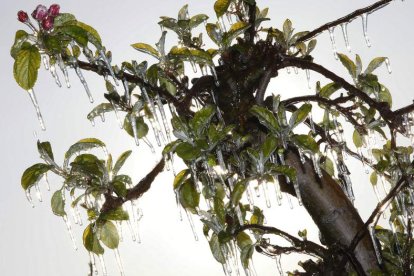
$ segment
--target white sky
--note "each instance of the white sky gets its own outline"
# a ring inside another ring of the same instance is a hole
[[[135,149],[132,157],[126,165],[124,172],[130,174],[136,182],[158,161],[145,147],[135,148],[133,140],[118,127],[114,116],[109,116],[104,124],[99,121],[94,129],[86,119],[86,115],[92,108],[74,72],[70,72],[72,89],[57,89],[49,73],[41,69],[35,89],[47,127],[46,133],[40,130],[28,96],[14,81],[12,71],[13,61],[9,54],[15,31],[25,27],[16,20],[16,12],[21,9],[31,11],[39,2],[33,0],[17,1],[5,0],[2,5],[0,56],[1,64],[2,104],[0,120],[1,137],[0,164],[1,179],[0,222],[0,269],[3,275],[17,276],[24,275],[38,276],[51,275],[87,275],[88,258],[81,241],[82,228],[74,226],[79,250],[74,251],[62,220],[52,214],[49,204],[50,195],[43,186],[44,202],[32,209],[27,202],[20,184],[21,174],[27,167],[40,161],[36,150],[33,132],[37,132],[40,139],[51,141],[57,161],[61,160],[65,150],[77,140],[87,137],[97,137],[106,142],[109,150],[116,157],[125,150]],[[140,227],[143,244],[124,242],[120,247],[126,275],[154,276],[187,275],[222,275],[221,267],[212,257],[206,241],[202,236],[200,223],[195,224],[199,230],[200,241],[195,242],[187,221],[179,222],[173,193],[170,173],[165,173],[144,196],[140,204],[144,214]],[[142,60],[146,57],[132,49],[129,45],[136,42],[155,43],[159,38],[158,17],[162,15],[175,17],[179,8],[188,2],[190,14],[207,13],[213,20],[212,6],[214,1],[181,0],[177,1],[87,1],[73,0],[60,3],[61,11],[75,14],[78,19],[95,27],[100,33],[105,46],[112,51],[115,63],[133,59]],[[414,43],[412,30],[414,5],[412,1],[394,1],[391,5],[369,17],[368,29],[373,46],[369,49],[364,45],[360,18],[349,24],[348,30],[353,53],[360,53],[365,66],[374,56],[389,56],[393,67],[393,75],[387,75],[385,67],[379,69],[382,81],[394,95],[395,108],[411,103],[414,96],[411,85]],[[269,7],[272,26],[280,27],[285,18],[290,18],[297,30],[310,30],[326,22],[337,18],[375,1],[320,0],[316,1],[277,1],[265,0],[258,3],[261,8]],[[298,230],[308,227],[311,239],[316,240],[317,234],[308,215],[295,204],[295,209],[291,212],[285,199],[283,207],[275,207],[267,211],[269,223],[296,234]],[[360,165],[349,160],[348,164],[351,170],[357,197],[357,206],[365,219],[375,204],[370,184]],[[270,91],[279,93],[284,97],[314,92],[307,89],[305,74],[301,71],[298,77],[281,72],[281,78],[272,83]],[[314,60],[345,76],[346,72],[333,57],[329,37],[325,32],[319,38]],[[275,275],[276,267],[274,261],[255,254],[255,264],[259,276]],[[104,85],[102,80],[89,73],[85,74],[95,99],[95,104],[103,102]],[[111,251],[106,256],[109,275],[119,275]],[[346,52],[339,28],[336,33],[339,52]],[[295,268],[295,262],[284,259],[284,269]],[[59,179],[50,177],[52,187],[60,187]],[[312,81],[324,79],[312,74]],[[172,43],[175,36],[169,33],[168,40]],[[127,228],[124,239],[130,239]],[[47,1],[42,4],[49,5],[53,2]],[[272,205],[276,204],[272,194]]]

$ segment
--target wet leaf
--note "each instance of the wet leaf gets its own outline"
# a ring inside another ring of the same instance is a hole
[[[231,0],[217,0],[214,5],[214,9],[218,18],[224,15],[226,11],[227,11],[229,6],[231,2]]]
[[[66,214],[64,207],[65,207],[65,202],[63,198],[62,192],[61,190],[56,190],[51,198],[51,204],[52,212],[57,216],[65,216]]]
[[[199,148],[195,146],[194,146],[187,142],[183,142],[176,146],[176,148],[175,151],[178,156],[184,160],[190,161],[188,160],[193,160],[199,157],[200,153],[201,153]]]
[[[364,74],[370,74],[374,71],[384,63],[386,59],[386,57],[378,57],[376,58],[375,58],[370,62],[368,66],[364,72]]]
[[[146,136],[149,130],[149,128],[147,124],[145,122],[143,117],[142,116],[140,117],[135,117],[136,123],[136,128],[137,136],[140,140],[141,139]],[[134,134],[131,122],[130,116],[126,116],[124,120],[123,129],[132,137],[134,137]]]
[[[231,194],[231,202],[233,206],[237,206],[243,195],[246,189],[246,185],[245,181],[239,181],[234,187],[234,188]]]
[[[24,190],[26,190],[30,188],[38,182],[43,175],[51,169],[53,168],[53,166],[41,163],[38,163],[26,169],[23,174],[21,180],[21,184]]]
[[[133,48],[141,52],[151,55],[159,60],[160,56],[158,52],[155,48],[148,44],[144,43],[136,43],[131,45]]]
[[[187,179],[190,172],[188,169],[186,169],[181,171],[175,176],[174,180],[173,185],[174,190],[178,188],[180,188],[181,184]]]
[[[108,248],[113,249],[117,248],[119,244],[119,236],[118,231],[115,225],[110,221],[106,221],[99,227],[100,235],[100,239],[102,243],[108,247]]]
[[[194,185],[196,185],[190,180],[186,180],[181,186],[179,190],[179,193],[180,197],[179,197],[181,204],[184,208],[189,210],[193,213],[196,213],[196,208],[198,207],[200,199],[200,195],[197,191]]]
[[[265,160],[267,160],[276,149],[278,144],[278,140],[272,135],[267,137],[266,138],[266,139],[262,145],[261,147]]]
[[[224,264],[226,261],[226,259],[221,248],[221,247],[217,234],[213,233],[209,242],[209,245],[212,253],[214,257],[219,263]]]
[[[112,171],[114,175],[118,175],[117,174],[121,168],[124,164],[128,157],[131,155],[132,151],[130,150],[129,150],[125,152],[121,154],[121,155],[117,160],[114,166]]]
[[[50,142],[42,142],[38,141],[37,143],[38,151],[42,159],[42,156],[46,156],[50,158],[52,160],[54,160],[54,158]]]
[[[269,110],[263,107],[258,106],[254,105],[250,110],[250,113],[254,115],[254,116],[258,118],[259,122],[269,129],[270,131],[274,133],[278,133],[280,129],[280,126],[276,118],[273,113]]]
[[[104,253],[104,249],[101,245],[97,237],[96,232],[93,231],[94,224],[89,224],[85,229],[83,235],[83,242],[84,246],[87,250],[96,254],[100,255]]]
[[[38,48],[33,45],[32,46],[21,48],[16,55],[13,70],[15,79],[18,85],[24,89],[28,90],[33,88],[37,80],[38,70],[40,66],[41,58]]]
[[[319,151],[319,147],[315,140],[312,136],[308,135],[294,135],[292,138],[292,139],[295,143],[297,145],[301,148],[305,150],[309,150],[314,153],[320,152]]]
[[[356,74],[356,66],[354,62],[347,56],[344,54],[338,53],[338,56],[341,62],[346,68],[350,74],[354,79],[357,77]]]
[[[312,105],[310,104],[303,104],[299,109],[294,112],[293,113],[290,119],[289,124],[290,128],[292,129],[304,121],[305,121],[309,113],[312,109]]]
[[[109,210],[109,211],[100,214],[99,218],[103,220],[113,220],[118,221],[127,220],[129,219],[129,215],[128,214],[122,207],[117,207],[119,208]]]
[[[86,151],[95,148],[105,148],[105,144],[100,140],[95,138],[85,138],[72,145],[69,149],[65,154],[64,167],[66,168],[69,162],[69,159],[76,153],[78,153],[82,151]]]
[[[195,113],[194,117],[189,121],[190,125],[195,133],[199,136],[209,124],[215,113],[215,107],[210,105],[203,108]]]

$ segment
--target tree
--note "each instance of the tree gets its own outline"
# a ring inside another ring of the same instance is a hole
[[[189,167],[176,175],[174,187],[179,201],[186,211],[200,216],[214,256],[228,270],[224,254],[238,248],[242,263],[248,274],[253,272],[248,262],[254,250],[272,256],[298,251],[317,257],[318,261],[309,261],[303,264],[304,270],[325,273],[354,272],[363,275],[373,271],[411,273],[411,214],[412,196],[410,185],[412,180],[411,147],[396,146],[400,134],[410,136],[412,105],[392,111],[391,94],[372,72],[384,62],[389,67],[389,59],[381,57],[372,60],[363,72],[359,56],[353,61],[344,54],[336,54],[354,80],[353,84],[313,61],[311,53],[317,42],[312,39],[323,31],[333,32],[332,28],[361,15],[366,20],[367,14],[384,6],[391,1],[381,1],[308,33],[304,32],[293,34],[292,23],[288,20],[279,28],[261,28],[259,24],[266,20],[266,10],[256,12],[255,3],[248,1],[236,1],[230,5],[238,21],[227,29],[219,23],[206,25],[208,35],[217,45],[214,50],[204,51],[200,36],[193,37],[188,30],[208,19],[204,15],[188,18],[186,6],[180,12],[178,26],[175,19],[165,18],[159,23],[165,28],[177,33],[181,43],[166,54],[164,47],[165,31],[156,47],[137,42],[133,47],[156,57],[159,62],[147,68],[145,63],[123,63],[121,68],[110,67],[110,53],[106,52],[96,31],[68,14],[55,14],[56,6],[49,11],[49,17],[42,21],[42,30],[36,38],[19,31],[11,53],[15,60],[15,79],[36,101],[32,90],[40,66],[41,52],[49,60],[52,72],[55,62],[66,76],[66,65],[72,66],[82,81],[81,69],[104,75],[108,91],[106,95],[108,102],[100,105],[90,113],[89,118],[111,111],[128,113],[122,127],[137,141],[144,140],[151,125],[157,141],[164,135],[168,141],[168,130],[161,131],[157,124],[166,122],[161,106],[172,106],[172,124],[176,140],[168,144],[163,151],[166,160],[162,159],[154,169],[134,187],[128,188],[131,180],[126,176],[117,176],[118,169],[131,152],[126,152],[112,168],[110,154],[103,161],[94,155],[83,153],[72,159],[74,153],[105,145],[98,139],[81,140],[66,152],[63,167],[54,163],[49,142],[39,142],[38,146],[45,163],[32,166],[23,174],[22,185],[28,192],[49,169],[65,178],[65,187],[79,195],[92,223],[85,229],[84,244],[88,250],[99,255],[103,253],[102,243],[111,248],[117,248],[118,236],[113,220],[127,219],[127,214],[120,208],[123,203],[137,198],[147,191],[155,177],[172,159],[175,152]],[[253,201],[250,188],[263,189],[265,196],[269,185],[274,186],[279,198],[281,191],[297,197],[313,218],[322,235],[322,246],[307,240],[305,231],[300,233],[301,240],[276,228],[263,225],[264,217]],[[374,186],[383,178],[390,184],[390,190],[364,225],[352,203],[353,194],[344,154],[355,158],[374,170],[370,177]],[[291,67],[314,71],[329,79],[329,83],[317,84],[315,95],[291,98],[264,95],[270,79],[277,77],[280,69]],[[351,133],[356,148],[371,147],[376,132],[387,140],[380,147],[367,150],[367,156],[354,152],[343,137],[343,126],[349,123],[356,129]],[[390,231],[375,226],[380,214],[391,201],[391,221],[396,229]],[[52,209],[56,215],[66,217],[62,189],[53,194]],[[183,71],[184,63],[199,66],[204,75],[190,81]],[[292,243],[290,247],[272,246],[263,234],[281,236]],[[219,17],[228,12],[229,1],[216,1],[215,11]],[[323,122],[314,122],[311,109],[324,110]],[[90,204],[85,198],[104,196],[103,204]],[[118,95],[116,86],[117,79],[125,84],[126,94]],[[19,13],[19,20],[29,25],[25,13]],[[207,205],[199,208],[200,194],[206,199]],[[92,45],[98,52],[94,55],[88,48]],[[81,51],[88,61],[80,61]],[[137,98],[130,97],[129,92],[137,93]],[[373,242],[367,231],[376,237]],[[40,7],[38,19],[42,19]]]

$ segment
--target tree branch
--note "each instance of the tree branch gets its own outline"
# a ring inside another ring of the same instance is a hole
[[[298,42],[302,41],[306,41],[327,30],[330,28],[337,26],[344,23],[348,23],[350,22],[357,17],[362,15],[364,14],[371,13],[375,11],[384,7],[394,0],[383,0],[375,3],[367,7],[360,9],[356,10],[353,12],[349,14],[334,21],[325,24],[319,27],[298,39]]]

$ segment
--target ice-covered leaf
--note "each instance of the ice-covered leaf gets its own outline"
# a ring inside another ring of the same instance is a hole
[[[222,40],[222,44],[229,46],[234,39],[240,35],[247,29],[251,26],[245,22],[238,22],[234,24],[233,24],[228,32],[224,34]]]
[[[183,182],[187,179],[190,172],[188,169],[184,169],[177,174],[174,179],[173,186],[174,190],[180,187]]]
[[[103,220],[113,220],[117,221],[126,220],[130,219],[128,213],[121,207],[117,207],[119,208],[108,210],[110,211],[105,212],[100,214],[99,218]]]
[[[148,44],[144,43],[136,43],[131,45],[133,48],[141,52],[151,55],[159,60],[160,56],[158,52],[155,48]]]
[[[200,199],[200,195],[197,191],[195,187],[195,185],[192,181],[188,179],[180,186],[179,191],[179,198],[182,206],[187,209],[193,213],[196,213],[196,208],[198,207]]]
[[[102,41],[100,36],[98,32],[92,27],[91,26],[77,20],[76,25],[77,26],[81,28],[85,31],[88,38],[88,41],[94,45],[97,49],[101,49],[102,47]]]
[[[263,154],[266,161],[270,156],[276,149],[277,147],[278,141],[273,135],[269,135],[271,136],[266,137],[266,139],[262,145],[261,148]]]
[[[319,147],[315,140],[312,136],[302,134],[304,135],[294,135],[292,138],[292,139],[296,145],[305,150],[310,150],[311,152],[316,153],[319,151]]]
[[[105,221],[99,228],[100,234],[99,238],[104,245],[111,249],[114,249],[118,247],[119,243],[119,236],[118,231],[115,225],[110,221]]]
[[[53,168],[53,166],[41,163],[38,163],[26,169],[23,174],[21,180],[21,184],[24,190],[28,189],[38,182],[43,175],[51,169]]]
[[[18,85],[24,89],[28,90],[33,88],[37,80],[38,70],[40,66],[41,58],[39,50],[36,46],[32,45],[31,46],[23,47],[17,52],[14,64],[13,70],[15,79]]]
[[[191,17],[189,25],[190,25],[190,28],[195,28],[202,23],[206,21],[209,17],[207,15],[203,14],[199,14],[192,17]]]
[[[243,195],[246,189],[246,185],[245,181],[239,181],[234,187],[234,188],[231,194],[231,202],[233,206],[237,206]]]
[[[54,18],[54,27],[57,28],[66,25],[71,25],[76,24],[76,20],[77,21],[74,15],[67,13],[61,13]]]
[[[52,160],[54,160],[54,157],[52,149],[50,142],[42,142],[38,141],[37,143],[38,151],[42,159],[43,157],[41,156],[46,156]]]
[[[199,136],[209,124],[215,113],[215,109],[213,106],[209,105],[196,112],[193,118],[189,122],[191,127],[195,133]]]
[[[128,193],[128,191],[126,187],[126,183],[119,181],[113,180],[111,183],[112,186],[115,193],[120,197],[126,197]]]
[[[96,117],[100,116],[104,116],[104,112],[105,113],[113,111],[113,105],[109,103],[102,103],[97,106],[87,115],[87,119],[92,120]]]
[[[217,0],[214,5],[214,9],[218,18],[224,15],[226,11],[227,11],[229,6],[231,2],[231,0]]]
[[[208,35],[214,43],[220,46],[222,42],[222,34],[220,30],[217,26],[216,24],[209,23],[207,24],[206,25],[206,30]]]
[[[332,82],[334,83],[330,83],[324,86],[319,90],[319,94],[321,97],[328,98],[334,93],[342,87],[337,83]]]
[[[141,139],[142,138],[146,136],[149,130],[149,128],[147,124],[145,122],[143,117],[135,117],[136,123],[136,128],[137,138]],[[130,116],[125,116],[123,127],[126,132],[131,136],[134,137],[133,125],[132,127]]]
[[[340,53],[336,54],[338,55],[339,59],[344,66],[348,71],[350,74],[354,79],[357,77],[356,74],[356,66],[354,62],[347,56],[344,54]]]
[[[307,117],[309,113],[312,109],[312,105],[310,104],[303,104],[299,109],[294,112],[293,113],[290,119],[289,124],[290,128],[292,129],[294,128],[304,121]]]
[[[358,148],[362,147],[364,145],[363,138],[359,132],[355,129],[353,133],[353,139],[354,145]]]
[[[334,165],[333,161],[327,157],[326,157],[320,165],[321,169],[322,169],[328,173],[329,175],[334,176],[335,176],[335,172]]]
[[[296,178],[296,170],[293,168],[289,166],[285,165],[275,165],[271,167],[272,172],[276,174],[281,174],[286,176],[289,177],[290,180],[294,181]]]
[[[64,211],[65,203],[61,190],[56,190],[51,198],[51,206],[53,213],[57,216],[65,216],[66,214],[65,209]]]
[[[375,171],[371,173],[370,177],[370,181],[372,185],[376,185],[378,180],[378,177],[376,172]]]
[[[199,148],[190,144],[191,143],[186,142],[182,142],[176,147],[175,151],[178,156],[184,160],[188,160],[187,161],[196,159],[200,154],[201,153]]]
[[[286,19],[283,25],[283,30],[284,40],[289,42],[292,35],[293,32],[292,23],[289,19]]]
[[[240,257],[242,264],[244,268],[247,268],[250,260],[253,254],[254,248],[253,243],[250,237],[250,236],[243,232],[241,232],[236,236],[237,244],[241,252]]]
[[[86,31],[81,27],[76,25],[64,25],[62,26],[54,29],[56,34],[60,34],[71,38],[77,42],[80,45],[84,47],[87,46],[88,40],[88,35]]]
[[[381,84],[380,87],[379,96],[379,100],[380,102],[384,102],[388,103],[389,107],[392,107],[393,99],[392,101],[392,96],[388,88]]]
[[[15,59],[17,55],[17,54],[22,47],[30,47],[30,43],[26,42],[29,35],[26,31],[22,30],[18,30],[15,35],[15,38],[14,43],[10,50],[10,55]]]
[[[217,234],[213,233],[209,242],[209,245],[212,253],[214,257],[219,263],[223,264],[226,262],[226,258],[221,248],[221,247]]]
[[[369,64],[364,72],[364,74],[370,74],[384,63],[386,59],[386,57],[376,57],[378,58],[374,58]]]
[[[85,229],[83,235],[83,242],[84,246],[87,250],[96,254],[100,255],[104,253],[104,249],[101,245],[97,237],[97,233],[93,231],[94,225],[95,224],[89,224]]]
[[[120,155],[120,156],[117,160],[114,166],[112,171],[114,175],[118,175],[117,174],[121,168],[124,164],[128,157],[131,155],[132,151],[130,150],[128,150]]]
[[[274,133],[278,133],[280,129],[280,126],[276,118],[272,112],[264,107],[259,106],[255,105],[250,109],[250,113],[254,115],[254,116],[258,118],[259,122],[269,129],[270,131]]]
[[[76,153],[78,153],[82,151],[86,151],[93,148],[105,148],[105,144],[100,140],[95,138],[85,138],[72,145],[69,149],[65,154],[64,168],[65,167],[67,167],[70,158]]]

